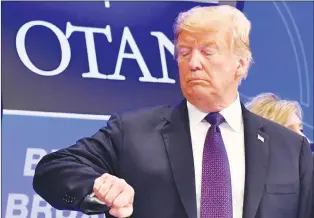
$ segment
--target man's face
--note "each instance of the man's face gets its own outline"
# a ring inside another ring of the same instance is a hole
[[[231,92],[237,92],[237,88],[239,79],[236,75],[237,69],[239,66],[239,60],[231,50],[230,47],[230,41],[231,37],[226,30],[215,31],[217,30],[209,31],[190,32],[184,30],[179,33],[176,47],[178,63],[180,75],[181,88],[184,95],[192,104],[201,99],[209,99],[213,101],[222,99]]]

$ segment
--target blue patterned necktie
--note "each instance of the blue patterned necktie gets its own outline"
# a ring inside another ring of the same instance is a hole
[[[224,117],[218,113],[210,113],[204,119],[211,124],[206,136],[204,147],[203,156],[201,196],[201,207],[200,211],[201,215],[200,218],[233,218],[232,201],[232,194],[231,179],[229,163],[228,158],[222,136],[220,130],[219,125],[225,121]]]

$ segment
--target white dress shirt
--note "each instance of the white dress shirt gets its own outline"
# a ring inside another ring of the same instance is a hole
[[[244,139],[244,130],[243,125],[242,110],[239,98],[239,96],[231,105],[220,112],[222,114],[226,121],[219,126],[226,149],[229,161],[231,175],[232,193],[233,215],[234,218],[242,218],[244,193],[245,177],[245,162]],[[202,167],[203,149],[206,135],[210,125],[207,121],[203,120],[207,114],[200,111],[193,105],[191,103],[187,102],[192,145],[194,161],[196,189],[197,209],[197,217],[200,218],[201,183],[202,181]]]

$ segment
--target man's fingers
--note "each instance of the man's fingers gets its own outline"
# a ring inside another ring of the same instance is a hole
[[[132,204],[129,205],[125,207],[119,208],[111,208],[109,212],[112,216],[120,218],[125,218],[131,216],[133,212],[133,208]]]
[[[105,174],[100,177],[96,179],[94,183],[93,190],[96,196],[99,200],[103,202],[109,207],[111,207],[110,212],[111,215],[120,218],[125,218],[131,216],[133,212],[134,190],[125,180],[116,177],[109,174]]]
[[[98,177],[94,182],[93,191],[96,192],[98,191],[101,186],[104,182],[104,179],[102,177]]]
[[[104,202],[105,201],[105,197],[115,182],[115,181],[117,178],[108,174],[104,174],[101,178],[101,180],[99,181],[103,182],[98,189],[98,191],[95,187],[94,192],[95,194],[98,199]]]
[[[107,180],[106,182],[102,184],[98,191],[95,192],[96,197],[103,202],[107,201],[106,200],[106,196],[114,184],[114,181],[110,180]]]
[[[110,189],[106,195],[104,199],[105,204],[110,207],[111,207],[113,202],[120,194],[124,189],[124,188],[127,184],[123,181],[125,180],[118,179],[120,180],[115,180],[113,184]]]
[[[125,206],[133,203],[134,197],[134,190],[129,186],[128,186],[123,189],[123,190],[115,199],[112,204],[113,207],[117,208],[121,207],[125,207]]]
[[[103,174],[100,178],[99,176],[94,182],[93,191],[96,192],[99,190],[103,183],[105,183],[106,179],[110,178],[109,175],[110,174],[105,173],[107,174]]]

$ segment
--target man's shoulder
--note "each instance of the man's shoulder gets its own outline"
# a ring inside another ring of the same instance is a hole
[[[304,137],[282,125],[277,123],[273,121],[260,116],[252,113],[252,115],[256,120],[256,121],[260,123],[263,128],[263,129],[265,132],[266,133],[273,138],[279,139],[284,141],[293,143],[296,142],[302,142],[304,139]]]
[[[164,117],[168,117],[171,113],[173,110],[174,106],[168,105],[158,105],[156,106],[146,107],[142,107],[134,109],[126,110],[118,112],[116,112],[111,116],[119,117],[122,121],[127,122],[147,122],[161,119]]]

